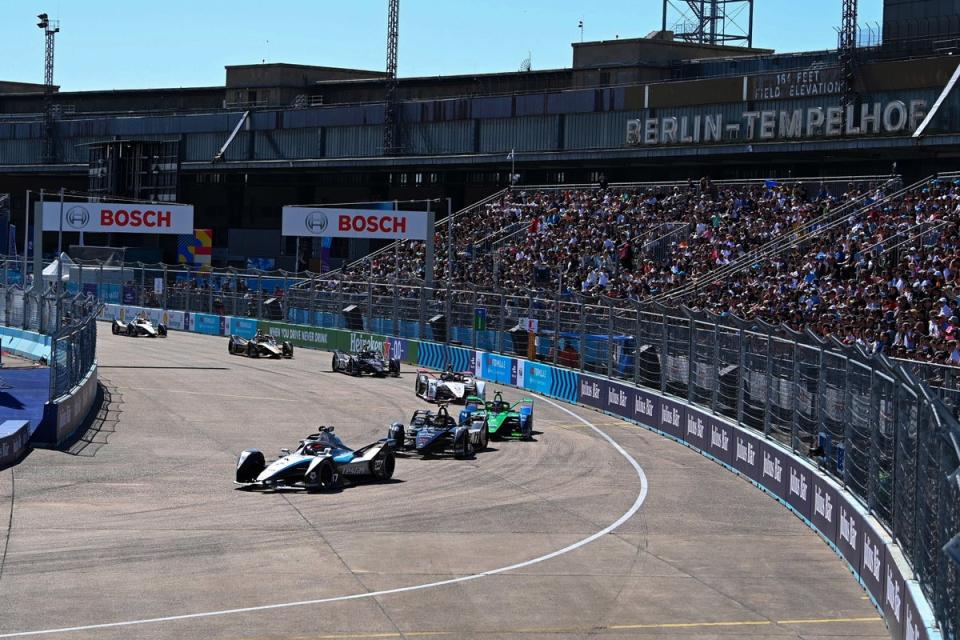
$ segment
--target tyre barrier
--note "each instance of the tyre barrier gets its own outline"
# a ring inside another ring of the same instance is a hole
[[[773,440],[735,424],[725,417],[647,389],[535,361],[438,343],[273,321],[259,321],[258,328],[301,347],[330,351],[337,349],[350,350],[362,341],[409,364],[439,370],[451,364],[456,370],[472,372],[482,379],[534,392],[610,415],[678,442],[739,475],[786,507],[819,535],[841,557],[883,617],[893,640],[943,640],[931,607],[900,548],[857,498],[812,464]],[[235,321],[249,319],[221,317],[222,332]],[[190,318],[180,325],[170,324],[171,329],[191,330]],[[145,308],[146,313],[175,313]],[[185,316],[200,315],[180,312]]]

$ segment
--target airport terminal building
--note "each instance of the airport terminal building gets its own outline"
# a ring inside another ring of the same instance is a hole
[[[294,251],[279,235],[282,205],[451,198],[456,209],[508,186],[514,162],[520,185],[666,180],[694,178],[777,178],[900,173],[909,179],[960,167],[960,92],[947,90],[960,62],[960,28],[947,0],[908,3],[917,11],[932,6],[944,15],[919,21],[898,0],[887,0],[885,33],[897,35],[857,50],[854,75],[848,78],[837,51],[777,54],[769,50],[679,42],[663,30],[644,38],[575,43],[570,69],[399,79],[396,92],[395,148],[384,148],[387,78],[383,72],[286,64],[230,65],[223,87],[45,93],[43,85],[0,82],[0,193],[9,193],[11,221],[22,225],[25,191],[69,189],[99,195],[194,204],[197,227],[213,229],[215,261],[236,261],[246,256],[279,257]],[[369,247],[358,244],[334,246],[334,260],[361,256]],[[158,245],[159,258],[174,259],[175,245]],[[106,244],[109,238],[88,238],[86,242]]]

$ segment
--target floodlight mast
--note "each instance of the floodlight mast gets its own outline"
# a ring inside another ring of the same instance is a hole
[[[44,147],[43,158],[45,163],[53,163],[55,159],[54,130],[51,96],[53,92],[54,68],[55,36],[60,30],[58,21],[51,21],[47,13],[42,13],[37,15],[38,22],[37,27],[43,30],[45,34],[44,88]]]

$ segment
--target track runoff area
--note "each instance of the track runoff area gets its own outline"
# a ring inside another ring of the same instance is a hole
[[[330,354],[298,349],[293,360],[256,360],[227,354],[227,339],[173,332],[167,340],[113,336],[103,330],[99,355],[106,402],[97,419],[69,452],[37,450],[0,477],[0,637],[273,639],[286,638],[775,638],[888,637],[884,624],[840,559],[799,520],[748,483],[679,444],[594,412],[535,398],[535,442],[497,441],[471,459],[399,457],[393,483],[356,485],[336,493],[244,492],[232,484],[237,452],[255,446],[271,457],[322,425],[333,425],[347,445],[359,447],[385,436],[388,424],[426,406],[415,394],[412,368],[396,379],[351,378],[330,371]],[[508,401],[520,398],[518,390],[503,389]]]

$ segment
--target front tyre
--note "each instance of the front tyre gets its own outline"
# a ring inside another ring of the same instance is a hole
[[[339,370],[339,360],[336,354],[334,354],[332,360],[332,371],[334,372],[338,372]]]
[[[115,320],[112,324],[112,333],[113,335],[117,335],[121,332],[118,325]]]
[[[259,351],[252,342],[248,342],[246,349],[246,353],[247,357],[254,358],[259,358]]]

